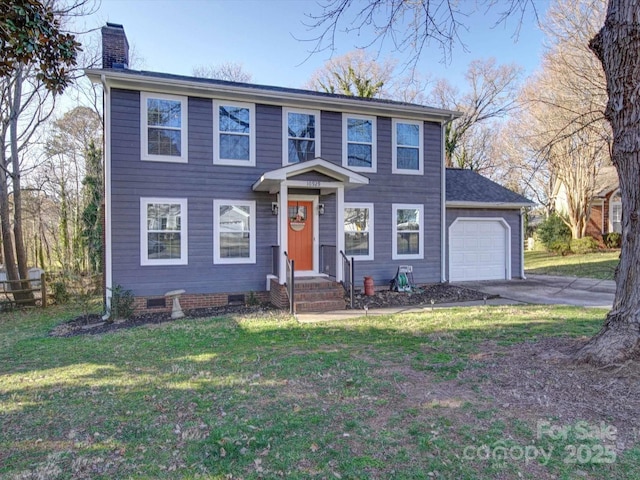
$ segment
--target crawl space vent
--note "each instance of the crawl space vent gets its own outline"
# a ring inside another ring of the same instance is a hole
[[[148,309],[155,308],[162,308],[166,307],[166,299],[164,298],[155,298],[153,299],[147,299],[147,307]]]

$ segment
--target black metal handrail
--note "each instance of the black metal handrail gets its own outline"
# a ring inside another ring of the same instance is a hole
[[[280,250],[280,246],[278,245],[273,245],[271,246],[272,254],[272,264],[271,268],[272,272],[271,272],[275,277],[279,278],[280,266],[279,258]]]
[[[290,314],[294,315],[296,314],[295,301],[295,263],[293,259],[289,259],[288,255],[286,251],[284,251],[284,255],[286,259],[286,288],[289,299],[290,309]]]
[[[322,244],[320,247],[320,265],[322,272],[330,277],[336,278],[336,245]]]
[[[353,308],[354,302],[354,282],[355,274],[354,270],[355,265],[354,258],[349,259],[344,252],[340,249],[340,254],[342,258],[343,266],[343,273],[344,278],[342,282],[344,289],[349,293],[350,303],[350,308]]]

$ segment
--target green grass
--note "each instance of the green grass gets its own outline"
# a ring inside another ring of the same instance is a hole
[[[598,252],[587,254],[572,254],[564,256],[558,255],[552,253],[535,251],[525,252],[525,267],[526,273],[535,274],[569,276],[592,278],[608,280],[613,280],[614,271],[619,261],[619,251]]]
[[[0,478],[32,478],[55,479],[88,478],[184,479],[269,478],[418,479],[573,478],[568,467],[558,460],[530,472],[517,462],[505,463],[494,459],[464,458],[465,446],[503,443],[508,446],[535,444],[535,420],[500,415],[491,398],[481,396],[459,398],[453,388],[451,398],[436,404],[412,393],[412,387],[423,392],[458,384],[458,375],[466,369],[482,370],[479,355],[487,345],[510,345],[547,336],[579,336],[595,334],[601,324],[605,311],[568,307],[510,306],[428,311],[424,313],[354,319],[345,321],[303,324],[279,313],[259,318],[223,318],[186,320],[94,336],[58,338],[47,336],[52,327],[75,313],[59,309],[0,316]],[[581,478],[640,478],[640,447],[629,450],[613,467],[587,466]]]

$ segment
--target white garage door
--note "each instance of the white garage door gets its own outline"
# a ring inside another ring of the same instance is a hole
[[[479,220],[475,219],[458,219],[449,227],[449,273],[450,281],[485,280],[503,279],[507,278],[507,242],[508,228],[502,221],[494,219]]]

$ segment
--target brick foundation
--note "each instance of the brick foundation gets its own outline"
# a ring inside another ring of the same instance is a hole
[[[234,295],[243,296],[245,305],[250,298],[251,293],[247,292],[232,293],[198,294],[193,294],[185,293],[180,296],[180,304],[183,310],[187,310],[220,306],[225,306],[229,304],[229,296]],[[135,297],[134,302],[134,310],[135,314],[155,312],[170,312],[172,308],[172,303],[171,299],[167,298],[164,307],[147,308],[147,300],[152,299],[164,299],[164,295],[155,295],[153,296]],[[270,297],[269,292],[253,292],[255,299],[261,303],[266,303],[270,301]]]
[[[289,300],[287,292],[286,285],[280,285],[276,279],[272,279],[270,285],[269,299],[270,303],[278,308],[283,309],[289,309]]]

